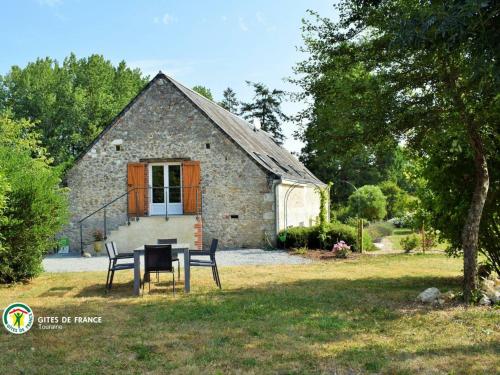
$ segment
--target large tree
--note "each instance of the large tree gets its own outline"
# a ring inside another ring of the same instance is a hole
[[[281,126],[282,122],[288,120],[288,116],[285,115],[281,109],[281,105],[285,94],[283,90],[274,89],[272,90],[262,83],[257,83],[246,81],[246,83],[254,89],[254,96],[252,102],[245,103],[241,103],[241,113],[245,119],[254,119],[256,118],[260,120],[261,128],[272,135],[276,143],[282,144],[285,137],[282,132]]]
[[[462,198],[468,200],[464,216],[449,217],[453,224],[461,227],[460,243],[464,256],[464,299],[469,302],[477,285],[477,250],[482,214],[488,196],[489,180],[488,160],[499,151],[494,140],[498,139],[499,91],[499,3],[492,0],[470,0],[439,2],[424,2],[412,0],[382,0],[371,2],[359,0],[343,1],[338,5],[339,21],[318,17],[304,24],[305,49],[310,57],[295,68],[301,76],[297,81],[304,90],[304,95],[312,98],[313,105],[304,115],[309,121],[308,128],[315,127],[315,133],[327,140],[332,132],[343,136],[343,142],[335,147],[367,146],[389,141],[402,141],[429,164],[444,172],[449,165],[464,178]],[[460,168],[463,161],[448,157],[446,165],[439,165],[438,161],[444,147],[449,147],[453,138],[466,148],[465,156],[470,163],[472,176]],[[434,212],[446,216],[447,212]]]
[[[223,91],[223,99],[219,104],[224,108],[230,112],[236,114],[238,114],[239,105],[239,101],[237,100],[236,93],[229,87]]]
[[[213,101],[213,96],[211,91],[209,88],[199,85],[197,85],[192,88],[193,92],[194,91],[208,99]]]
[[[9,106],[15,119],[28,119],[36,123],[36,128],[40,133],[42,142],[56,163],[69,162],[82,151],[91,141],[127,104],[140,90],[148,80],[138,69],[131,70],[123,61],[116,66],[100,55],[92,55],[87,58],[78,59],[72,54],[61,63],[51,58],[38,59],[23,68],[15,66],[0,81],[0,108]]]

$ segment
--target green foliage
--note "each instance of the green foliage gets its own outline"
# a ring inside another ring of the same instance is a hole
[[[307,247],[314,249],[324,248],[327,249],[332,249],[334,244],[340,241],[344,241],[349,245],[354,252],[359,250],[356,245],[356,229],[347,225],[339,223],[329,223],[325,232],[326,236],[325,240],[320,236],[322,233],[319,226],[307,227],[294,227],[287,229],[287,236],[284,245],[287,248]],[[363,240],[363,246],[365,250],[373,250],[373,245],[372,240],[369,234],[365,233]]]
[[[147,77],[143,77],[138,69],[131,70],[122,60],[117,67],[100,55],[92,55],[87,58],[78,59],[71,53],[61,65],[57,60],[49,58],[39,59],[23,68],[14,65],[6,76],[0,81],[0,92],[4,93],[0,98],[0,109],[4,107],[11,108],[14,118],[18,120],[26,118],[36,122],[36,129],[41,135],[42,143],[57,164],[67,162],[81,153],[85,148],[143,87],[147,81]]]
[[[320,196],[320,208],[318,220],[319,238],[322,244],[324,244],[328,237],[327,231],[328,227],[328,219],[329,199],[330,189],[332,184],[331,182],[325,187],[315,187]]]
[[[437,141],[432,159],[420,158],[418,171],[425,180],[424,184],[418,188],[416,195],[419,199],[419,204],[411,221],[413,228],[420,229],[423,222],[428,227],[438,229],[441,237],[446,239],[449,244],[448,253],[457,256],[462,254],[462,234],[464,219],[468,213],[470,196],[472,196],[474,168],[471,160],[472,156],[464,139],[457,136],[444,135]],[[500,153],[489,157],[489,170],[490,186],[480,225],[478,249],[487,259],[488,263],[500,274]],[[500,148],[499,137],[491,147]]]
[[[304,134],[311,149],[308,155],[328,156],[324,150],[344,149],[343,144],[354,150],[374,149],[378,145],[405,140],[405,147],[424,159],[430,198],[436,202],[429,210],[435,227],[451,242],[454,249],[464,249],[465,294],[469,296],[476,285],[475,273],[477,249],[483,246],[484,240],[476,241],[484,227],[484,217],[491,227],[487,234],[494,237],[487,243],[493,243],[498,222],[483,213],[490,201],[488,190],[488,171],[493,171],[489,165],[498,155],[500,100],[499,38],[498,17],[500,6],[499,2],[472,0],[445,2],[418,2],[403,0],[392,0],[372,2],[345,0],[336,5],[340,17],[334,21],[311,12],[313,19],[304,21],[303,34],[308,58],[296,67],[302,92],[312,105],[303,112],[303,122],[307,124]],[[450,195],[455,195],[449,204],[444,202]],[[435,182],[428,175],[440,176]]]
[[[213,97],[212,93],[210,89],[200,85],[197,85],[192,88],[193,92],[194,91],[208,99],[213,101]]]
[[[351,218],[350,214],[350,210],[349,206],[345,205],[340,205],[335,209],[333,210],[332,221],[332,222],[337,221],[341,222],[346,224],[349,218]]]
[[[248,81],[245,82],[254,89],[254,95],[253,102],[249,103],[241,103],[241,113],[245,119],[251,119],[256,118],[260,120],[261,128],[262,130],[270,133],[273,137],[276,143],[282,144],[284,137],[281,128],[281,122],[288,120],[288,116],[283,113],[281,109],[281,104],[285,94],[282,90],[270,89],[262,83],[255,83]]]
[[[55,236],[66,222],[68,215],[68,202],[64,189],[59,187],[60,181],[58,173],[54,168],[49,166],[50,160],[45,157],[45,150],[38,145],[37,137],[32,133],[33,124],[25,121],[15,121],[9,118],[9,114],[0,114],[0,184],[0,197],[3,196],[3,209],[0,215],[0,283],[9,283],[25,280],[36,276],[41,270],[42,256],[55,245]]]
[[[382,239],[383,237],[392,235],[394,230],[394,225],[388,222],[374,222],[376,223],[371,223],[368,227],[364,229],[366,234],[367,233],[368,233],[374,241],[378,241]]]
[[[400,242],[402,247],[407,253],[415,249],[419,246],[420,242],[420,240],[417,234],[411,234],[402,238]]]
[[[396,217],[402,217],[409,211],[411,203],[414,199],[394,182],[392,181],[384,181],[378,185],[382,192],[386,198],[387,202],[387,218],[390,219]]]
[[[237,100],[236,93],[229,87],[223,91],[223,99],[219,104],[219,105],[227,110],[232,113],[237,114],[238,114],[239,110],[239,101]]]
[[[293,227],[287,229],[284,243],[285,247],[289,248],[293,247],[294,248],[307,247],[309,243],[309,239],[312,234],[312,227]],[[280,234],[284,232],[283,230]]]
[[[386,215],[386,199],[379,187],[371,185],[365,185],[353,193],[349,198],[349,204],[351,216],[355,216],[359,214],[360,217],[371,221],[374,220],[382,220]]]

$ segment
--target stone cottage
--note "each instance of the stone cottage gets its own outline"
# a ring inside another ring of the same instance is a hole
[[[62,235],[69,238],[71,251],[81,251],[91,244],[95,235],[101,234],[108,240],[116,241],[121,251],[133,249],[146,243],[156,243],[157,238],[177,238],[179,242],[188,243],[194,248],[206,247],[216,237],[223,248],[261,247],[275,242],[278,231],[291,226],[311,226],[319,214],[319,195],[315,187],[324,185],[293,156],[278,144],[266,133],[160,72],[145,87],[100,134],[77,159],[65,178],[70,194],[71,222]]]

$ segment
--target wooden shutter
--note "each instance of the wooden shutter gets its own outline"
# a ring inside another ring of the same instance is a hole
[[[143,216],[147,215],[148,191],[147,187],[148,185],[147,164],[141,163],[128,163],[127,168],[128,172],[127,183],[127,188],[129,192],[132,188],[137,188],[129,193],[128,202],[128,211],[129,215],[139,216]]]
[[[184,161],[182,165],[183,193],[183,210],[184,214],[196,214],[201,212],[201,188],[200,183],[201,179],[200,174],[200,161]]]

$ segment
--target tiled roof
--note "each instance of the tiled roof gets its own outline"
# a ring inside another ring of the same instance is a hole
[[[266,132],[255,128],[250,123],[226,110],[216,103],[210,100],[181,84],[172,78],[160,73],[155,78],[163,78],[171,82],[192,102],[209,118],[217,125],[251,157],[264,168],[270,172],[285,179],[295,180],[299,182],[311,182],[316,184],[323,185],[323,183],[317,178],[295,157],[285,149],[276,143],[271,136]]]

